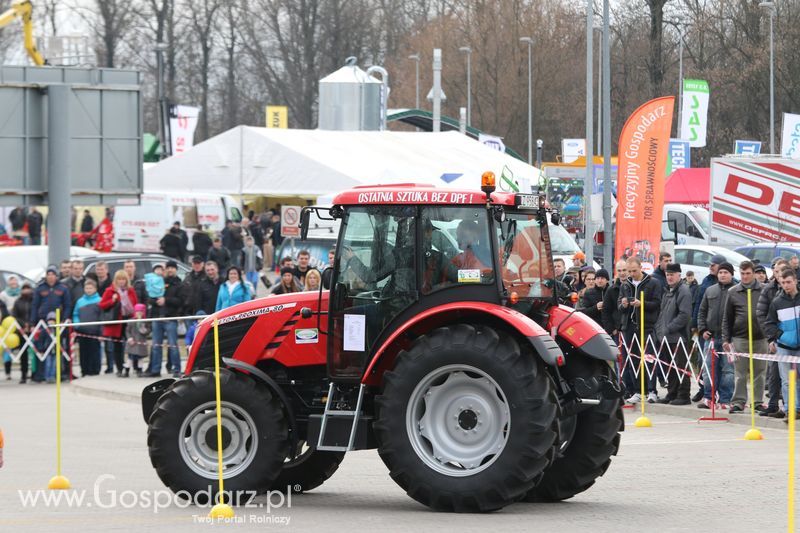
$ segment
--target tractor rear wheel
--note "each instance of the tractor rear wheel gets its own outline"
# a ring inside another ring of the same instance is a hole
[[[487,326],[461,324],[439,328],[417,339],[409,350],[399,353],[393,370],[385,372],[383,393],[376,398],[378,450],[392,477],[412,498],[436,510],[462,512],[493,511],[519,500],[530,490],[548,464],[557,434],[554,423],[557,407],[550,394],[550,380],[536,355],[523,350],[512,336]]]
[[[158,399],[149,421],[148,445],[151,461],[160,479],[175,493],[200,505],[209,504],[209,498],[215,498],[218,490],[217,425],[214,374],[203,369],[177,381]],[[249,377],[223,369],[220,373],[223,449],[223,468],[226,494],[231,494],[233,504],[245,504],[255,494],[267,491],[280,472],[289,450],[288,427],[282,406],[266,388],[259,386]]]
[[[564,427],[569,427],[571,431],[566,431],[565,439],[552,464],[546,469],[540,482],[525,496],[525,501],[534,502],[550,502],[568,499],[590,488],[595,482],[597,478],[603,475],[610,465],[611,457],[618,452],[620,440],[620,432],[624,430],[624,420],[620,398],[607,399],[601,398],[600,404],[590,407],[567,420],[560,420]],[[614,380],[614,373],[605,362],[576,357],[568,359],[568,365],[563,374],[567,379],[596,377],[601,375]]]
[[[306,442],[299,441],[294,453],[289,455],[278,478],[272,483],[271,490],[296,493],[307,492],[320,486],[335,473],[344,457],[345,452],[318,451],[314,448],[308,446]]]

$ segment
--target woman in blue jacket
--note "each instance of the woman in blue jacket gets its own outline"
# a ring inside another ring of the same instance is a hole
[[[227,281],[223,283],[219,290],[215,310],[218,311],[243,302],[251,300],[252,296],[243,279],[241,270],[238,267],[232,266],[227,269]]]

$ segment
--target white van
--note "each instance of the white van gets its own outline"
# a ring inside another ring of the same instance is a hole
[[[712,231],[711,219],[709,211],[701,207],[682,204],[664,204],[662,220],[664,223],[662,233],[662,240],[677,240],[676,245],[711,245],[727,247],[733,247],[754,242],[745,237],[728,231],[718,226],[714,226]]]
[[[190,237],[189,249],[191,249],[191,236],[199,225],[205,230],[217,233],[224,228],[226,219],[239,221],[243,218],[238,203],[232,196],[197,193],[188,194],[175,192],[165,192],[151,193],[146,192],[141,195],[140,205],[116,205],[114,216],[114,251],[137,252],[160,252],[159,242],[174,222],[178,221]]]

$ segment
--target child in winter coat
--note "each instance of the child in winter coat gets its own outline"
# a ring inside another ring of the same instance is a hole
[[[142,371],[139,365],[139,360],[147,355],[147,339],[150,329],[149,323],[140,321],[135,322],[131,322],[127,324],[127,345],[128,357],[130,364],[124,368],[123,377],[129,377],[131,365],[137,375],[141,375]],[[146,305],[137,303],[134,307],[134,319],[140,320],[146,317]]]
[[[163,269],[163,265],[157,265],[153,267],[153,272],[145,274],[144,278],[145,280],[146,291],[149,298],[156,299],[165,296],[165,285]]]

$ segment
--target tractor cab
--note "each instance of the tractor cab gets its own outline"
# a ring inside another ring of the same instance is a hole
[[[435,308],[458,302],[470,302],[509,307],[529,316],[545,328],[548,321],[547,308],[556,304],[555,280],[548,229],[548,212],[542,196],[528,194],[494,193],[493,183],[484,183],[484,193],[472,190],[450,191],[412,184],[358,187],[334,197],[334,208],[305,207],[300,230],[305,233],[312,211],[322,218],[340,219],[341,223],[330,286],[328,352],[328,374],[337,381],[361,382],[368,364],[384,344],[411,321]],[[493,182],[494,175],[483,177]]]

